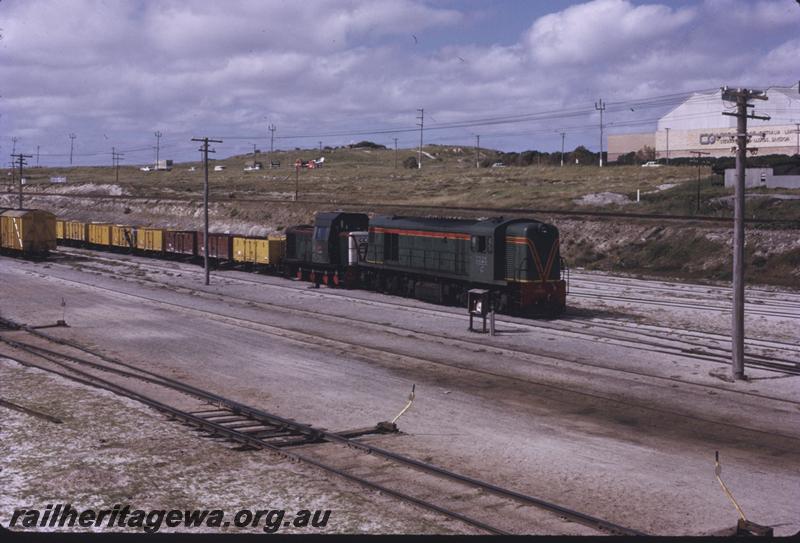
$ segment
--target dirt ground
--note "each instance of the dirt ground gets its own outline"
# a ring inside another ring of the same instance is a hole
[[[367,438],[381,446],[636,529],[661,536],[718,534],[736,524],[736,513],[714,478],[714,452],[720,451],[724,478],[751,521],[773,526],[779,536],[798,532],[800,411],[798,377],[752,367],[747,382],[728,382],[724,362],[697,356],[697,349],[723,348],[726,325],[725,292],[706,286],[623,279],[624,287],[614,287],[617,276],[578,274],[568,316],[553,322],[499,318],[500,334],[494,338],[467,333],[463,311],[365,292],[315,289],[285,279],[228,271],[214,272],[211,287],[203,287],[196,266],[129,257],[112,262],[87,256],[70,255],[43,264],[0,258],[2,316],[33,324],[49,324],[62,316],[61,298],[65,299],[68,327],[51,332],[128,361],[275,413],[331,429],[367,426],[396,415],[414,383],[418,400],[400,422],[402,434]],[[10,508],[62,498],[96,506],[114,503],[122,496],[135,502],[200,507],[207,503],[259,504],[260,495],[249,473],[254,470],[277,483],[269,502],[341,510],[333,533],[445,533],[464,529],[379,500],[369,494],[320,476],[312,485],[298,466],[288,467],[260,453],[229,452],[136,405],[6,363],[2,364],[4,397],[66,419],[66,426],[36,421],[4,409],[2,524],[6,525]],[[795,290],[750,290],[753,307],[747,323],[749,353],[797,358],[800,293]],[[99,484],[97,478],[78,476],[88,463],[103,473],[111,461],[121,481]],[[67,486],[45,474],[56,457]],[[552,526],[530,524],[525,533],[552,533]],[[101,438],[115,444],[110,457]]]

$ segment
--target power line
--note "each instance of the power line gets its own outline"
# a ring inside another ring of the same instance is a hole
[[[426,129],[439,131],[482,126],[509,125],[523,123],[541,123],[546,125],[547,121],[558,120],[576,119],[590,115],[597,108],[561,108],[555,109],[505,115],[493,115],[441,123],[435,122]],[[718,88],[715,94],[705,94],[711,89],[702,89],[645,98],[625,100],[603,103],[607,112],[635,114],[648,109],[666,107],[679,104],[689,98],[703,100],[719,99]],[[419,130],[425,130],[418,123],[416,127],[379,128],[372,130],[332,131],[328,132],[300,133],[275,136],[275,125],[269,125],[270,133],[270,151],[274,153],[274,141],[276,137],[283,140],[312,138],[318,140],[324,137],[335,137],[390,134],[409,134]],[[602,130],[604,135],[608,128],[619,129],[644,125],[656,122],[659,118],[620,120],[603,125]],[[489,137],[514,136],[551,132],[552,128],[544,127],[536,130],[518,131],[511,131],[505,134],[489,133]],[[73,156],[102,156],[103,152],[90,152],[78,154],[73,152],[75,134],[71,134],[70,157],[70,164],[73,164]],[[588,131],[590,126],[561,126],[573,133]],[[687,119],[703,117],[704,114],[671,115],[671,119]],[[129,148],[123,152],[136,153],[151,150],[152,146]],[[264,136],[234,136],[224,136],[224,139],[259,139]],[[66,156],[57,154],[41,154],[46,157]],[[604,141],[601,141],[600,151],[603,152]],[[794,125],[796,116],[790,119]],[[417,159],[421,165],[421,156]]]

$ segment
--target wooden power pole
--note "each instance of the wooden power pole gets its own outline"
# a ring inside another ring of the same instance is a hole
[[[23,209],[23,166],[28,163],[24,160],[27,158],[32,158],[32,155],[26,155],[21,153],[19,154],[12,154],[12,159],[15,159],[19,169],[18,192],[18,209]]]
[[[192,140],[204,143],[200,149],[203,154],[204,168],[204,236],[203,241],[204,251],[204,263],[205,285],[210,285],[209,259],[208,257],[209,249],[209,220],[208,207],[209,201],[208,164],[208,156],[209,152],[214,153],[215,151],[209,149],[209,143],[222,143],[222,140],[212,140],[207,137],[202,138],[192,138]]]
[[[742,89],[730,89],[725,86],[722,90],[722,97],[724,101],[735,102],[737,109],[736,113],[728,112],[722,114],[737,117],[737,129],[736,133],[737,143],[734,220],[733,243],[733,294],[732,317],[732,375],[735,381],[745,379],[744,366],[744,251],[745,176],[747,143],[747,118],[769,120],[769,116],[758,116],[752,113],[748,114],[747,108],[754,106],[748,102],[753,99],[767,100],[765,91]]]
[[[700,157],[703,155],[709,155],[709,152],[699,151],[690,151],[691,154],[694,154],[697,160],[697,180],[696,193],[697,191],[696,200],[696,212],[699,213],[700,209],[700,166],[701,168]]]

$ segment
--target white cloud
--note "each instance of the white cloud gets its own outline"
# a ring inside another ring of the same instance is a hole
[[[619,56],[624,58],[634,55],[639,48],[675,31],[693,20],[695,13],[692,9],[674,10],[668,6],[657,4],[636,6],[625,0],[595,0],[591,2],[570,7],[563,11],[542,17],[533,24],[527,36],[527,42],[533,58],[538,62],[548,65],[560,63],[578,63],[587,64],[598,59],[613,59]]]
[[[788,21],[799,16],[800,8],[784,15],[785,3],[722,0],[679,9],[660,3],[634,3],[623,0],[595,0],[520,23],[519,29],[502,43],[488,44],[462,39],[449,43],[440,36],[475,33],[485,21],[457,4],[422,0],[355,0],[290,2],[257,0],[230,0],[223,3],[177,0],[104,2],[100,0],[28,0],[14,3],[0,2],[4,38],[0,43],[0,81],[15,82],[0,91],[2,133],[23,136],[26,144],[63,145],[69,132],[78,132],[83,149],[104,148],[123,141],[141,141],[157,129],[186,144],[192,158],[197,155],[187,139],[193,135],[265,134],[268,121],[279,125],[279,135],[415,125],[415,108],[424,107],[431,126],[448,121],[562,108],[589,107],[600,97],[612,101],[746,82],[755,86],[796,79],[800,46]],[[749,17],[757,29],[742,33],[742,46],[734,48],[725,36]],[[443,43],[435,51],[422,46],[426,32]],[[481,127],[482,141],[494,130],[509,132],[523,127]],[[452,137],[472,142],[473,129],[452,132]],[[556,123],[587,123],[587,119],[569,119]],[[414,45],[411,34],[420,36],[420,46]]]

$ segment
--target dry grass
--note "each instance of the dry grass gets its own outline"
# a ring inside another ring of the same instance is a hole
[[[398,152],[398,168],[394,169],[394,150],[340,149],[324,152],[325,166],[319,169],[301,169],[299,173],[300,197],[352,202],[457,205],[506,207],[542,207],[562,209],[575,208],[573,200],[587,194],[610,191],[625,194],[650,191],[665,183],[680,183],[693,180],[697,174],[695,168],[677,167],[652,169],[633,166],[599,168],[595,166],[475,168],[473,151],[469,149],[459,153],[450,147],[431,147],[425,149],[438,157],[435,161],[424,157],[422,170],[402,168],[402,159],[416,154],[408,150]],[[120,167],[118,183],[113,169],[108,167],[29,170],[28,181],[33,184],[48,184],[49,176],[66,175],[70,184],[85,183],[117,184],[132,195],[159,197],[178,194],[196,196],[201,191],[203,174],[200,163],[179,164],[170,172],[142,172],[132,166]],[[295,171],[292,165],[296,159],[314,159],[320,156],[319,151],[285,151],[273,155],[283,163],[281,168],[244,173],[244,164],[253,156],[239,156],[213,162],[227,166],[223,172],[210,172],[210,188],[214,196],[288,197],[295,192]],[[268,165],[267,157],[261,154],[258,159]]]

